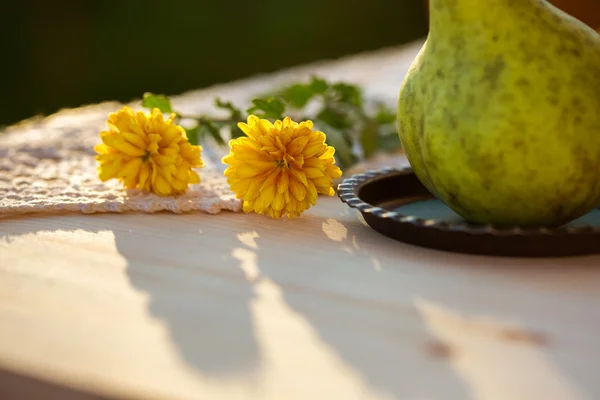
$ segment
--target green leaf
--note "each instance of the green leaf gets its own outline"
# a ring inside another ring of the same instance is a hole
[[[303,83],[294,84],[284,88],[282,91],[282,96],[289,105],[295,108],[302,108],[306,106],[308,102],[317,96],[325,93],[329,87],[329,84],[324,80],[315,76],[313,76],[310,82],[305,84]]]
[[[377,139],[378,143],[378,148],[386,152],[392,152],[398,150],[402,147],[398,135],[393,133],[385,135],[379,135]]]
[[[215,106],[222,109],[229,110],[230,112],[230,119],[235,121],[238,122],[243,120],[242,111],[238,108],[234,106],[231,102],[227,101],[222,101],[218,96],[215,100]]]
[[[385,125],[393,123],[396,121],[396,113],[391,110],[384,107],[385,106],[380,106],[375,116],[375,118],[376,122],[380,125]]]
[[[193,145],[197,145],[199,142],[199,137],[200,127],[201,126],[197,125],[192,128],[185,128],[186,134],[188,138],[190,143]]]
[[[346,114],[329,106],[324,106],[315,118],[319,120],[332,127],[341,130],[349,129],[351,125]]]
[[[163,113],[168,114],[173,112],[170,100],[167,96],[154,94],[149,92],[143,94],[142,106],[149,109],[151,112],[153,108],[158,108]]]
[[[313,76],[311,80],[310,86],[311,90],[314,94],[323,94],[329,89],[329,85],[324,79],[314,76]]]
[[[210,134],[217,143],[218,145],[223,146],[226,144],[222,137],[221,136],[219,127],[212,121],[208,120],[203,120],[201,124],[202,129],[206,132]]]
[[[348,167],[355,163],[357,160],[356,156],[353,154],[351,148],[348,144],[343,135],[341,131],[331,128],[326,129],[326,136],[327,144],[333,146],[335,149],[335,156],[338,162],[339,166],[343,169]]]
[[[349,105],[357,107],[362,107],[363,104],[362,93],[359,87],[355,85],[351,85],[346,83],[341,82],[333,85],[332,88],[339,102]]]
[[[253,114],[260,118],[269,119],[283,119],[283,113],[285,112],[286,106],[284,102],[277,98],[269,97],[267,98],[257,98],[252,100],[253,106],[247,110],[248,114]]]
[[[370,118],[364,125],[360,133],[360,142],[363,150],[363,154],[365,158],[369,158],[377,151],[378,147],[379,126],[376,120]]]
[[[296,108],[300,108],[305,107],[308,102],[314,97],[314,94],[310,87],[310,86],[302,84],[296,84],[288,87],[283,90],[283,97],[292,107]]]

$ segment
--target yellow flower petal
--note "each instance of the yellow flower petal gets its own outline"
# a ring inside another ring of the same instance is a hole
[[[325,159],[333,157],[335,153],[335,149],[333,147],[329,146],[328,146],[325,151],[320,157],[319,155],[319,159]]]
[[[176,158],[180,151],[179,147],[177,146],[173,146],[171,143],[170,147],[162,148],[160,148],[159,153],[160,154],[164,156],[172,158]]]
[[[144,155],[145,151],[136,147],[129,143],[125,141],[124,137],[119,134],[108,134],[101,137],[106,146],[111,147],[118,151],[130,156],[135,157],[139,157]]]
[[[280,150],[277,146],[275,141],[271,137],[267,136],[261,136],[256,139],[260,143],[264,150],[270,152]]]
[[[161,176],[157,176],[153,186],[154,186],[156,193],[160,195],[168,195],[171,193],[172,189],[171,185]]]
[[[102,181],[106,181],[111,179],[116,178],[118,173],[122,167],[121,161],[117,159],[110,162],[100,164],[99,173],[99,179]]]
[[[150,173],[150,163],[146,162],[145,162],[141,165],[139,175],[139,184],[142,189],[146,186],[146,181],[147,183]]]
[[[289,218],[296,217],[316,203],[318,194],[330,195],[335,192],[333,188],[333,179],[342,173],[335,164],[334,149],[325,143],[325,133],[318,131],[314,131],[312,121],[304,121],[299,124],[286,117],[282,121],[278,120],[273,123],[250,114],[246,123],[237,124],[245,136],[229,141],[229,155],[222,158],[222,162],[227,165],[224,174],[236,197],[244,200],[243,212],[254,212],[276,218],[281,218],[285,215]]]
[[[262,181],[257,179],[251,179],[251,181],[248,187],[247,192],[244,198],[247,200],[252,200],[259,196],[259,189],[262,184]]]
[[[137,177],[140,167],[142,163],[142,158],[133,158],[124,165],[117,175],[118,178],[124,178]]]
[[[236,157],[232,154],[230,153],[222,158],[221,161],[224,164],[230,164],[234,162],[236,162]]]
[[[151,166],[151,183],[154,185],[158,176],[159,166],[151,159],[150,158]]]
[[[123,132],[122,134],[127,142],[142,150],[146,150],[146,143],[144,139],[138,135],[134,133],[128,132]]]
[[[309,136],[301,136],[291,141],[291,142],[287,147],[287,152],[292,155],[295,155],[301,153],[302,151],[306,146],[309,140]]]
[[[200,183],[200,178],[198,174],[194,171],[190,171],[189,174],[189,183],[192,184],[196,184]]]
[[[158,170],[158,175],[162,177],[169,183],[171,182],[173,178],[173,174],[170,168],[166,167],[159,167]]]
[[[147,151],[152,154],[157,154],[159,149],[159,145],[158,142],[152,141],[151,141],[149,145],[147,147]]]
[[[331,187],[333,184],[332,178],[329,176],[325,176],[326,175],[323,176],[312,180],[316,187]]]
[[[107,125],[111,128],[112,131],[119,132],[124,132],[129,130],[130,124],[130,120],[134,115],[133,111],[129,106],[124,106],[121,110],[109,114],[107,121]]]
[[[94,147],[95,152],[99,154],[107,154],[114,153],[110,147],[105,144],[102,143],[95,146]]]
[[[187,186],[186,182],[177,179],[173,179],[171,182],[172,187],[178,191],[180,191],[184,190]]]
[[[244,123],[241,122],[237,124],[238,127],[244,134],[249,135],[251,134],[252,130],[246,123]]]
[[[256,125],[259,130],[262,134],[267,134],[273,129],[273,125],[269,120],[263,119],[259,119]]]
[[[241,178],[248,178],[256,176],[262,173],[264,171],[257,167],[247,164],[245,164],[237,170],[236,171],[236,175]]]
[[[249,151],[260,151],[261,147],[260,143],[254,139],[246,137],[241,137],[236,141],[232,148],[236,154],[238,153],[235,149],[235,147],[239,146],[244,148]]]
[[[279,176],[279,178],[277,182],[278,192],[278,193],[282,193],[288,191],[289,177],[288,171],[283,171]]]
[[[285,205],[283,193],[279,193],[274,196],[272,203],[272,205],[273,209],[279,211],[283,209]]]
[[[322,142],[312,142],[308,144],[304,150],[304,153],[306,157],[313,157],[320,153],[322,153],[325,151],[326,147]]]
[[[307,193],[306,188],[305,186],[296,180],[291,178],[290,183],[290,189],[295,198],[299,201],[302,201],[305,197]]]
[[[308,181],[307,191],[308,197],[310,200],[312,205],[316,205],[316,200],[318,196],[318,193],[316,187],[313,183],[312,181]]]
[[[108,162],[113,160],[116,158],[120,158],[120,156],[118,154],[114,153],[109,153],[107,154],[101,154],[95,157],[96,160],[102,163],[104,162]]]
[[[325,171],[326,167],[326,164],[324,160],[321,160],[317,158],[311,158],[313,157],[304,160],[304,167],[312,168],[316,168],[320,170],[321,171]]]
[[[263,171],[271,171],[277,168],[277,164],[275,162],[271,161],[249,161],[251,162],[247,162],[247,165],[257,168]]]
[[[170,164],[174,164],[176,160],[172,157],[170,157],[164,156],[159,154],[152,157],[152,158],[155,162],[157,164],[162,167]]]
[[[270,173],[263,182],[260,188],[261,191],[267,189],[272,186],[274,191],[275,185],[278,180],[278,177],[280,173],[280,170],[274,168],[266,171],[271,171]]]
[[[257,117],[253,115],[249,115],[247,119],[248,125],[249,125],[254,129],[256,124],[261,120]]]
[[[190,171],[190,168],[186,165],[182,163],[180,166],[178,166],[174,175],[175,177],[176,178],[180,180],[185,180],[187,177]]]
[[[243,180],[236,181],[231,183],[231,190],[242,197],[248,192],[248,189],[250,185],[253,181],[252,179],[241,179]]]
[[[312,168],[308,167],[303,169],[309,179],[313,179],[322,177],[325,175],[323,171],[317,168]]]
[[[162,138],[161,145],[166,146],[170,144],[174,141],[182,138],[185,133],[185,132],[182,128],[175,125],[172,125],[167,128],[162,136]]]
[[[271,205],[272,202],[275,194],[275,190],[274,186],[271,185],[266,187],[261,191],[260,196],[262,203],[266,206]]]
[[[327,175],[328,175],[334,179],[340,178],[342,176],[342,172],[340,168],[334,165],[329,165],[326,167],[326,171]]]
[[[254,211],[257,213],[262,214],[264,209],[264,206],[261,195],[260,197],[259,195],[254,201]]]
[[[291,168],[289,171],[293,177],[297,179],[299,181],[304,185],[308,185],[308,181],[306,175],[307,174],[303,171],[295,168]]]
[[[126,188],[137,188],[161,195],[171,195],[185,192],[188,184],[199,183],[199,175],[191,169],[202,167],[201,146],[189,144],[183,128],[173,123],[177,115],[171,114],[166,121],[162,113],[156,108],[148,115],[141,111],[134,113],[132,109],[126,106],[120,110],[109,114],[106,123],[110,130],[99,133],[103,143],[93,147],[97,154],[96,159],[99,163],[98,174],[100,180],[119,179]]]

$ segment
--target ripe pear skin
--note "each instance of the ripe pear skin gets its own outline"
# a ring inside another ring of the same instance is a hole
[[[400,140],[409,162],[418,178],[431,193],[469,222],[504,227],[557,227],[584,215],[600,204],[600,35],[591,28],[543,0],[430,0],[430,30],[426,41],[406,75],[399,94],[397,127]]]

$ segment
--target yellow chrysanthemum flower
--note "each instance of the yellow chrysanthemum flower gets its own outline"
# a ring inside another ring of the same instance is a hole
[[[243,212],[254,212],[276,218],[298,216],[312,205],[316,204],[318,193],[330,196],[334,195],[333,180],[342,176],[341,170],[335,165],[334,148],[325,143],[326,135],[322,132],[313,130],[312,120],[297,123],[288,118],[274,123],[251,115],[245,123],[239,123],[238,127],[247,135],[230,141],[230,154],[223,158],[223,163],[228,164],[225,173],[231,188],[238,198],[243,200]]]
[[[135,113],[130,107],[126,106],[119,111],[109,114],[107,121],[109,130],[99,133],[103,143],[94,147],[97,154],[96,159],[100,164],[98,168],[99,178],[103,181],[118,179],[129,189],[138,188],[163,196],[183,194],[190,184],[200,183],[199,175],[192,169],[204,166],[201,157],[202,147],[190,144],[184,129],[173,123],[176,115],[172,113],[166,121],[158,108],[154,108],[149,116],[142,112]]]

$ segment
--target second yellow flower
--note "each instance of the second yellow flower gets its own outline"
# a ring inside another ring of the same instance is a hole
[[[309,121],[297,123],[288,118],[277,120],[274,124],[267,120],[251,115],[246,122],[237,125],[247,135],[230,141],[230,154],[223,158],[223,162],[228,165],[225,173],[232,190],[239,199],[243,199],[243,211],[254,212],[276,218],[298,216],[316,202],[319,193],[330,196],[334,194],[333,181],[342,175],[341,169],[335,165],[334,148],[325,143],[326,135],[322,132],[313,130],[313,123]]]

